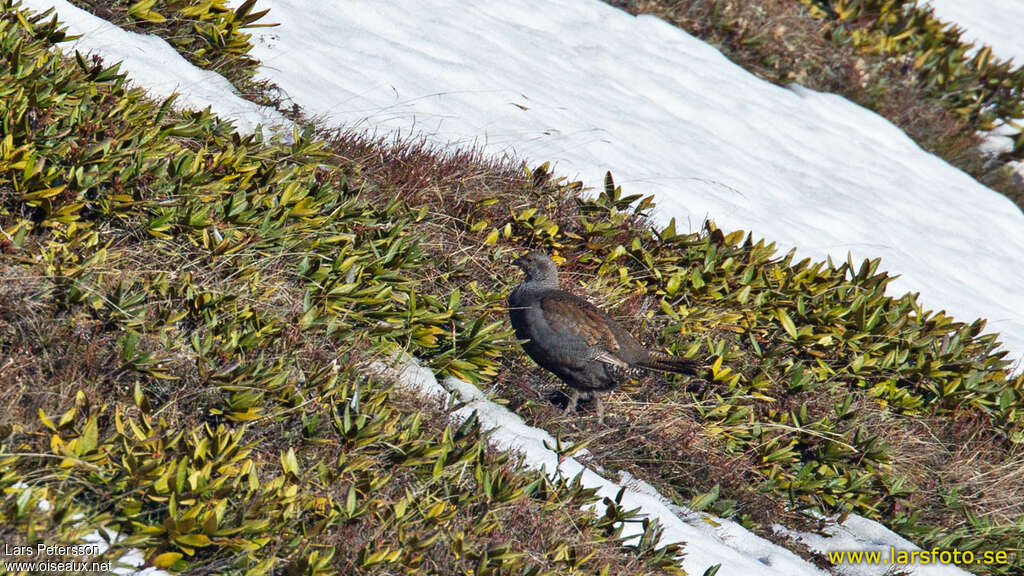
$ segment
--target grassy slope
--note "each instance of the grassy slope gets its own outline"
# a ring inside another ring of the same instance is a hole
[[[626,197],[611,183],[595,201],[579,200],[579,185],[460,152],[334,133],[302,138],[293,146],[231,136],[229,128],[204,114],[162,115],[100,66],[55,60],[19,80],[27,91],[5,97],[10,138],[1,165],[4,300],[0,336],[4,380],[18,383],[0,396],[10,415],[4,425],[3,485],[26,480],[34,491],[8,491],[2,514],[16,537],[51,537],[73,528],[67,514],[40,515],[31,504],[39,496],[96,515],[92,522],[116,525],[154,557],[194,572],[234,566],[317,565],[332,544],[349,543],[329,560],[335,570],[370,564],[432,562],[445,571],[513,562],[562,571],[582,560],[590,570],[608,564],[625,573],[670,566],[672,551],[624,551],[608,540],[608,523],[575,511],[587,496],[570,485],[550,486],[484,449],[473,427],[447,428],[440,414],[359,375],[363,362],[401,346],[429,359],[435,369],[487,384],[533,423],[553,424],[563,437],[587,441],[597,463],[639,475],[679,501],[733,516],[760,530],[780,514],[801,522],[794,510],[855,511],[877,517],[920,542],[971,549],[1018,548],[1021,499],[1004,471],[1021,469],[1022,378],[1009,374],[981,324],[964,325],[919,309],[914,298],[888,299],[872,264],[829,266],[793,262],[739,234],[681,235],[647,226],[648,201]],[[564,256],[570,286],[608,302],[638,334],[707,361],[706,383],[648,379],[612,395],[613,427],[596,429],[584,418],[561,418],[543,393],[557,386],[519,354],[502,319],[501,299],[513,282],[504,268],[508,254],[527,246],[543,246]],[[56,85],[61,106],[41,119],[30,93]],[[355,543],[345,536],[362,523],[378,527],[376,540]],[[27,33],[7,15],[8,47]],[[441,524],[448,528],[437,542],[416,540]]]

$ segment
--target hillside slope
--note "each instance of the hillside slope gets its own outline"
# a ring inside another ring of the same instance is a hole
[[[68,509],[90,513],[90,523],[116,525],[155,562],[192,572],[227,569],[387,570],[386,565],[447,570],[614,568],[624,573],[674,569],[678,549],[656,547],[658,528],[646,524],[639,548],[616,542],[630,513],[610,498],[601,517],[577,509],[593,497],[571,478],[539,478],[485,448],[474,418],[446,425],[443,414],[364,374],[366,363],[405,347],[428,361],[433,370],[486,386],[532,423],[544,422],[559,439],[589,442],[589,463],[643,478],[677,502],[725,514],[766,534],[772,521],[800,522],[799,510],[861,513],[882,519],[922,542],[980,550],[1013,545],[1013,507],[978,493],[1003,489],[991,473],[1015,462],[1024,388],[978,323],[967,325],[924,311],[914,297],[889,298],[877,262],[829,266],[783,257],[760,241],[711,227],[697,235],[651,224],[652,200],[628,196],[609,178],[598,196],[579,197],[581,184],[469,153],[367,139],[353,134],[294,134],[285,142],[240,135],[214,117],[148,103],[97,62],[46,59],[37,43],[10,57],[24,91],[4,101],[14,119],[5,168],[4,255],[3,377],[18,384],[6,390],[5,480],[13,534],[68,535],[77,521]],[[664,346],[707,361],[706,383],[647,380],[614,396],[616,425],[638,433],[626,439],[587,427],[588,417],[564,419],[538,393],[552,387],[521,358],[504,325],[501,299],[514,280],[504,272],[509,255],[529,245],[552,249],[564,257],[573,289],[603,295],[633,329]],[[958,482],[966,493],[947,492],[945,481],[960,472],[950,454],[971,453],[981,477]],[[337,526],[356,533],[374,526],[381,536],[374,541],[333,540]],[[31,513],[41,497],[57,503],[55,515]],[[583,531],[566,536],[563,512]],[[29,28],[7,17],[15,39]],[[32,97],[54,111],[41,120]],[[445,537],[423,539],[440,521]],[[34,35],[59,39],[52,28],[39,27]],[[276,543],[264,537],[270,525],[283,537]]]

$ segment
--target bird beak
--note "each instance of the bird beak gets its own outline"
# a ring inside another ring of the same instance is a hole
[[[515,259],[512,263],[516,266],[520,268],[525,268],[526,258],[526,254]]]

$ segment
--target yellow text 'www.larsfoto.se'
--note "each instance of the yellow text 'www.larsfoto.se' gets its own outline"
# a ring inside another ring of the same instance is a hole
[[[919,564],[923,565],[936,564],[952,564],[967,565],[982,564],[987,565],[1008,564],[1010,560],[1008,551],[1003,550],[975,552],[934,548],[930,550],[900,550],[890,547],[888,553],[880,550],[870,551],[832,551],[828,552],[829,561],[834,565],[849,564],[900,564],[904,565]]]

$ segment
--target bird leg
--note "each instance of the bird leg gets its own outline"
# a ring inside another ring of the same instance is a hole
[[[597,421],[599,426],[603,424],[604,412],[604,407],[599,392],[594,392],[594,397],[596,405],[597,411]]]
[[[576,411],[579,394],[579,390],[573,388],[570,395],[568,403],[565,410],[565,414],[568,415],[573,413]]]

